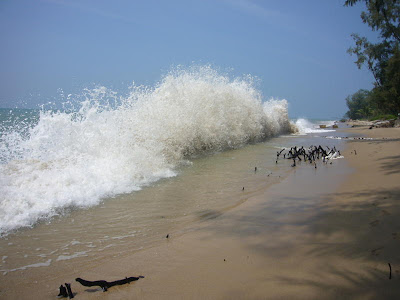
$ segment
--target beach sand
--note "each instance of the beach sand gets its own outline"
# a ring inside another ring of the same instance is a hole
[[[400,129],[396,128],[370,130],[366,127],[347,129],[356,136],[367,136],[374,139],[348,140],[343,154],[346,158],[333,161],[332,165],[300,166],[279,183],[254,193],[247,201],[227,212],[211,211],[199,223],[184,231],[172,233],[152,248],[121,256],[117,252],[113,258],[96,265],[74,268],[64,274],[58,274],[45,282],[26,282],[21,275],[22,282],[4,293],[0,289],[0,299],[52,299],[58,294],[57,288],[61,283],[70,282],[76,299],[306,299],[398,299],[400,295],[400,151]],[[146,276],[132,284],[113,287],[103,293],[100,288],[82,286],[73,280],[76,276],[89,280],[119,280],[125,276]],[[389,279],[389,262],[392,268],[391,279]],[[2,286],[10,281],[5,275]]]

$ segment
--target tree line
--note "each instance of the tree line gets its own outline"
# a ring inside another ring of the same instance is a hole
[[[352,6],[359,2],[365,2],[367,10],[362,12],[361,17],[362,21],[368,25],[372,30],[379,32],[379,42],[375,43],[368,41],[368,39],[357,34],[352,34],[355,44],[355,46],[348,49],[348,54],[357,56],[356,65],[360,68],[365,65],[372,73],[375,80],[374,87],[370,91],[362,89],[351,95],[346,98],[346,103],[349,109],[345,116],[349,118],[357,119],[395,118],[400,111],[400,4],[400,0],[345,0],[345,6]]]

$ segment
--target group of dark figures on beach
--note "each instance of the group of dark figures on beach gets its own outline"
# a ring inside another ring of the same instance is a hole
[[[287,149],[285,148],[277,152],[276,163],[278,163],[279,158],[283,156],[283,159],[289,159],[293,160],[292,167],[296,167],[296,161],[300,161],[304,160],[304,162],[309,162],[310,164],[314,163],[314,167],[317,168],[316,164],[316,160],[322,159],[324,163],[328,163],[329,160],[333,158],[337,158],[341,156],[340,151],[338,151],[334,145],[333,149],[327,146],[325,150],[320,144],[318,147],[313,145],[306,149],[303,146],[299,147],[295,146],[290,148],[287,152],[283,152]]]

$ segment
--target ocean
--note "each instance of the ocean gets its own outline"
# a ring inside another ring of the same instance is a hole
[[[280,149],[301,146],[321,145],[340,148],[342,140],[329,138],[342,134],[331,128],[319,129],[320,124],[331,126],[335,120],[310,121],[305,119],[289,120],[287,100],[271,99],[265,102],[251,78],[230,79],[207,66],[194,70],[182,70],[169,73],[154,87],[132,86],[129,94],[121,96],[103,87],[87,90],[77,102],[67,101],[61,109],[43,109],[36,110],[0,109],[0,245],[0,271],[4,274],[39,268],[54,267],[61,263],[82,263],[82,257],[87,265],[117,252],[121,255],[150,247],[168,234],[179,235],[193,225],[215,217],[242,203],[269,186],[279,181],[293,171],[290,161],[280,160],[276,163],[276,154]]]

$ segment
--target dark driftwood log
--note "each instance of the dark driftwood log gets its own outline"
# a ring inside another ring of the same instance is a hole
[[[108,288],[109,288],[116,285],[121,285],[129,283],[133,281],[136,281],[140,279],[140,278],[144,278],[144,276],[140,276],[138,277],[128,277],[124,279],[110,282],[104,280],[92,281],[85,280],[80,278],[76,278],[76,281],[80,283],[84,286],[90,287],[94,286],[98,286],[101,287],[104,292],[108,290]]]

